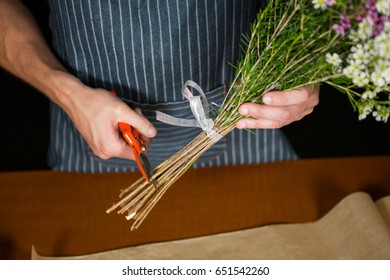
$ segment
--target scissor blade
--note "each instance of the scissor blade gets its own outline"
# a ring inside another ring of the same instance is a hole
[[[157,187],[157,185],[156,180],[152,179],[153,173],[153,169],[149,162],[147,158],[143,153],[139,154],[139,158],[144,170],[146,175],[151,183],[156,187]]]

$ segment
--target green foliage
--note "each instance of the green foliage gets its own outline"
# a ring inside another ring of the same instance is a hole
[[[324,81],[330,74],[330,67],[325,61],[325,54],[331,51],[335,48],[339,49],[343,47],[339,40],[340,38],[332,32],[329,14],[320,10],[313,9],[311,1],[305,0],[274,0],[269,3],[266,8],[259,12],[256,20],[251,27],[251,34],[244,36],[243,45],[244,55],[235,66],[236,75],[225,98],[224,106],[220,111],[215,125],[231,125],[242,117],[236,112],[241,103],[250,102],[261,103],[261,98],[264,93],[273,90],[285,90],[307,85],[317,84]]]

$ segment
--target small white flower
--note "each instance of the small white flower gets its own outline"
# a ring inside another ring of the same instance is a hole
[[[386,21],[384,25],[383,31],[382,32],[390,33],[390,22],[388,21]]]
[[[375,92],[368,90],[367,90],[362,94],[362,98],[365,99],[371,99],[375,98],[376,94]]]
[[[340,66],[342,62],[342,61],[340,57],[337,53],[332,53],[334,54],[327,53],[326,56],[326,61],[330,64],[335,67],[340,67]]]
[[[351,50],[353,51],[352,56],[352,58],[359,62],[366,64],[369,62],[371,56],[369,51],[365,50],[365,48],[360,44],[356,46],[356,48],[353,47]]]
[[[376,43],[384,40],[385,41],[389,38],[390,32],[390,27],[388,23],[390,22],[386,22],[384,28],[380,34],[375,37],[375,39]]]
[[[377,54],[382,58],[389,61],[390,59],[390,32],[382,32],[381,34],[376,37],[375,36],[374,43],[375,47],[374,47]]]
[[[387,83],[389,84],[390,82],[390,67],[389,67],[382,72],[382,77],[386,82]]]
[[[359,87],[363,87],[369,84],[369,80],[366,73],[364,72],[360,72],[359,74],[354,76],[353,81],[353,83]]]
[[[351,67],[353,69],[355,74],[358,75],[362,70],[366,68],[366,65],[364,64],[360,61],[352,59],[351,59],[347,62],[349,62],[349,67]]]
[[[320,9],[325,10],[327,6],[326,3],[328,1],[324,0],[312,0],[312,4],[313,4],[315,9],[317,9],[322,8]]]
[[[358,119],[361,120],[362,120],[366,119],[368,114],[361,113],[361,115],[360,113]]]
[[[364,119],[371,113],[373,109],[373,105],[370,103],[366,102],[362,104],[358,104],[359,118],[359,120],[363,120]]]
[[[378,12],[384,15],[389,16],[390,16],[390,1],[386,0],[377,0],[375,5]]]
[[[363,49],[363,45],[361,44],[355,44],[357,45],[353,45],[351,48],[351,52],[355,52],[360,49]]]
[[[382,88],[386,83],[385,79],[384,78],[382,73],[380,72],[373,72],[370,77],[371,82],[377,87]]]
[[[368,40],[364,45],[364,50],[365,48],[366,52],[368,52],[370,56],[375,56],[377,53],[375,46],[374,40],[370,39],[372,40]]]
[[[354,77],[355,69],[354,69],[350,66],[347,67],[343,69],[343,74],[348,78],[352,79]]]
[[[382,121],[386,123],[389,117],[390,113],[390,112],[389,108],[383,106],[377,105],[375,106],[376,112],[375,110],[372,114],[374,118],[378,121]]]
[[[350,32],[348,36],[348,37],[352,42],[356,42],[355,43],[360,41],[360,38],[358,32],[355,30],[350,30]]]
[[[390,37],[389,40],[380,42],[377,46],[378,53],[380,56],[381,57],[386,59],[390,59]]]
[[[381,121],[382,119],[380,115],[379,115],[377,111],[374,111],[372,114],[376,121]]]
[[[386,69],[390,67],[390,61],[380,58],[375,61],[374,67],[374,71],[379,73],[383,73]]]
[[[358,25],[358,37],[363,40],[365,40],[372,36],[374,24],[372,21],[373,20],[369,17],[366,17],[365,19],[361,21]]]

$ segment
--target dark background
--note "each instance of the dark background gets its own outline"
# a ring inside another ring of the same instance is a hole
[[[298,153],[303,158],[335,157],[390,154],[390,123],[385,124],[377,122],[371,117],[363,121],[358,121],[358,115],[353,110],[346,96],[326,86],[322,86],[320,96],[320,103],[312,114],[299,121],[288,126],[283,129]],[[47,149],[49,138],[49,102],[47,98],[28,85],[0,69],[1,98],[0,109],[1,126],[0,149],[0,171],[35,170],[48,168],[46,163]],[[46,37],[50,41],[50,35],[47,24],[48,11],[46,1],[25,1],[26,5],[32,10]]]

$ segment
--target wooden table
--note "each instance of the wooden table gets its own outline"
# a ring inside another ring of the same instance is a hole
[[[138,230],[130,232],[130,223],[117,213],[106,214],[105,210],[118,200],[119,190],[126,187],[139,177],[139,174],[124,173],[110,174],[83,174],[40,171],[0,173],[0,259],[29,259],[33,244],[39,254],[50,256],[70,256],[91,253],[120,248],[132,245],[186,238],[276,223],[314,221],[321,217],[348,194],[358,191],[368,192],[375,199],[390,194],[390,156],[322,159],[314,159],[256,165],[189,170],[165,195]]]

